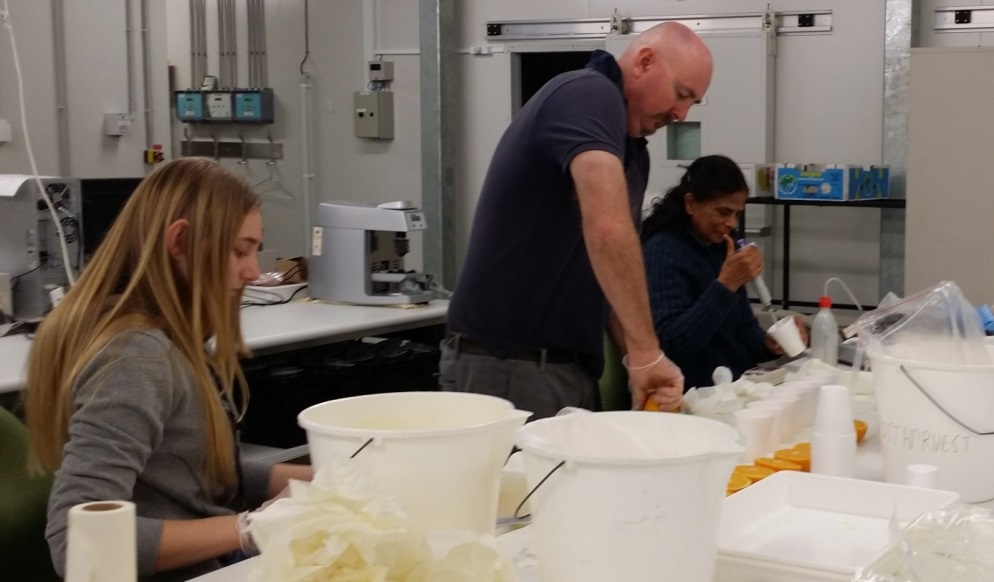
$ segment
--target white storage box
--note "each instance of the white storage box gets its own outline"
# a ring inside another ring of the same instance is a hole
[[[719,531],[717,568],[714,582],[794,582],[851,581],[859,569],[873,565],[886,554],[891,542],[890,523],[894,517],[901,529],[926,512],[950,506],[959,500],[958,493],[791,471],[781,471],[725,499]]]

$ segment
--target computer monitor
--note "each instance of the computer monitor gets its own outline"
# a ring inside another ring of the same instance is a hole
[[[95,179],[81,179],[80,184],[82,208],[83,243],[84,263],[88,261],[100,244],[126,202],[143,178],[99,178]]]

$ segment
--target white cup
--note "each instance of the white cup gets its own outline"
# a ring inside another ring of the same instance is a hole
[[[756,458],[765,456],[772,452],[776,444],[773,438],[773,425],[776,414],[776,410],[759,408],[740,409],[733,412],[735,426],[743,436],[745,441],[745,451],[743,455],[743,462],[752,463]]]
[[[778,321],[769,328],[767,332],[777,343],[784,351],[787,356],[794,357],[803,352],[806,346],[801,338],[800,332],[793,316],[786,316]]]
[[[788,440],[792,435],[796,434],[801,427],[801,415],[803,412],[800,395],[774,390],[761,399],[767,401],[779,401],[786,402],[790,405],[785,412],[785,421],[788,425],[785,431],[787,435],[784,440]]]
[[[813,429],[813,433],[821,433],[827,435],[847,436],[855,442],[855,433],[854,420],[849,389],[845,386],[831,384],[823,386],[819,389],[819,394]]]
[[[815,413],[817,406],[817,401],[818,389],[810,385],[789,383],[791,384],[785,384],[778,389],[779,393],[786,394],[796,395],[800,397],[800,401],[797,416],[798,424],[797,429],[800,430],[811,427],[814,422]]]
[[[789,433],[791,420],[788,417],[788,411],[791,405],[788,401],[760,400],[746,404],[746,409],[768,409],[776,411],[771,432],[775,447],[786,440],[792,435]]]
[[[906,467],[906,484],[912,486],[933,489],[938,488],[938,467],[928,464],[911,464]]]
[[[813,432],[811,440],[811,473],[853,478],[855,477],[856,454],[856,440],[854,435],[844,435]]]

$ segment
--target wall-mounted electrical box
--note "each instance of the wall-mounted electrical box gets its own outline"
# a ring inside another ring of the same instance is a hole
[[[106,113],[104,116],[104,133],[109,136],[117,137],[129,135],[131,131],[131,124],[132,120],[130,114],[126,113]]]
[[[394,126],[393,111],[394,107],[393,92],[387,91],[362,91],[354,93],[354,111],[355,133],[356,137],[365,138],[394,139]]]
[[[273,123],[274,98],[272,89],[238,90],[234,92],[234,120],[239,122],[262,123]]]
[[[205,93],[205,100],[206,104],[205,109],[206,119],[213,121],[229,121],[233,120],[232,99],[232,93],[223,91],[213,91]]]
[[[274,91],[269,87],[259,89],[203,90],[192,90],[178,91],[174,93],[175,98],[176,116],[179,121],[187,123],[199,123],[206,122],[219,123],[228,122],[262,124],[270,124],[274,122]]]
[[[368,61],[369,81],[392,81],[394,78],[394,63],[389,61]]]
[[[200,122],[204,121],[204,93],[197,91],[176,91],[175,95],[176,115],[179,120],[185,122]]]

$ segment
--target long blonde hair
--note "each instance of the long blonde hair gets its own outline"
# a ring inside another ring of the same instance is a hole
[[[248,185],[214,162],[198,158],[182,158],[166,164],[143,180],[122,210],[86,269],[61,303],[46,316],[35,338],[28,362],[26,414],[34,459],[49,470],[59,468],[74,404],[70,389],[83,369],[114,336],[123,332],[151,329],[161,329],[191,367],[202,405],[206,427],[206,486],[231,487],[236,481],[231,428],[219,394],[235,410],[242,412],[247,404],[247,392],[238,357],[247,353],[240,333],[238,299],[231,292],[228,272],[234,240],[246,216],[260,204]],[[188,273],[182,277],[166,246],[167,227],[180,218],[189,222],[181,247]],[[205,339],[213,335],[217,343],[211,354],[205,348]]]

